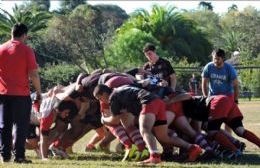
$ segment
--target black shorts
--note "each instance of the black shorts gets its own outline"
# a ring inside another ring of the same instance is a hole
[[[37,126],[32,124],[30,124],[29,127],[27,134],[27,138],[26,136],[27,139],[32,139],[37,138],[37,135],[36,130]]]
[[[95,102],[91,103],[90,109],[87,111],[85,116],[84,119],[80,120],[81,123],[85,124],[89,124],[95,127],[96,128],[102,127],[103,124],[101,122],[101,117],[100,106],[99,102]]]

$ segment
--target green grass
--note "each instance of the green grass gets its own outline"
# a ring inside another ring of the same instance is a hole
[[[7,168],[45,168],[49,167],[54,168],[79,168],[106,167],[121,168],[126,167],[130,168],[135,167],[143,167],[134,162],[120,162],[122,156],[115,153],[110,154],[106,154],[101,152],[84,152],[85,145],[94,132],[91,131],[76,143],[73,147],[74,154],[68,159],[60,160],[50,159],[50,161],[42,161],[36,158],[36,154],[32,151],[27,151],[28,158],[33,160],[33,164],[23,165],[16,164],[10,163],[0,164],[0,167]],[[245,140],[239,139],[246,143],[247,146],[244,155],[240,159],[236,160],[215,160],[211,162],[199,163],[193,163],[187,164],[172,162],[164,162],[158,165],[149,167],[160,167],[165,168],[169,167],[174,168],[226,168],[234,167],[237,168],[241,167],[246,168],[255,168],[260,167],[260,152],[259,148]],[[244,126],[254,132],[260,137],[260,101],[250,101],[252,102],[245,101],[241,101],[240,105],[239,103],[240,108],[244,115]],[[111,150],[114,150],[115,141],[111,146]]]
[[[253,97],[252,96],[251,101],[260,101],[260,97]],[[244,102],[245,101],[246,102],[250,100],[247,98],[239,98],[239,101],[243,101]]]

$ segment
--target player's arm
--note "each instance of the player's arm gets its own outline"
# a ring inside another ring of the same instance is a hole
[[[234,94],[234,98],[237,103],[239,96],[239,83],[237,79],[237,78],[233,80]]]
[[[173,72],[170,76],[171,86],[170,87],[174,90],[175,90],[177,82],[176,74],[174,73]]]
[[[191,99],[191,98],[190,94],[186,93],[182,93],[180,94],[179,94],[174,97],[170,99],[165,101],[166,104],[169,104],[177,102],[186,100]]]
[[[209,79],[207,78],[202,77],[202,92],[204,97],[207,97],[208,95],[208,85]]]
[[[36,91],[37,99],[38,100],[41,102],[42,97],[41,94],[41,89],[40,78],[38,72],[38,71],[39,70],[35,69],[29,72],[29,76],[32,82],[32,84]]]

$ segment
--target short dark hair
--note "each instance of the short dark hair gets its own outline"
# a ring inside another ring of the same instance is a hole
[[[106,93],[110,95],[112,93],[112,89],[107,86],[103,84],[100,84],[96,86],[93,92],[93,94],[96,98],[97,95],[103,95],[101,94]]]
[[[150,51],[155,51],[156,49],[155,45],[151,43],[146,43],[144,47],[143,48],[143,52],[146,52],[152,50]]]
[[[28,33],[28,29],[26,25],[22,23],[16,23],[12,28],[12,35],[14,38],[18,38],[22,36],[23,35]]]
[[[215,56],[220,57],[224,59],[225,59],[225,51],[222,49],[215,49],[214,51],[213,49],[212,56],[217,55]]]
[[[139,71],[139,68],[132,68],[132,69],[125,71],[125,73],[135,77],[136,73],[137,75]]]
[[[63,112],[63,111],[68,109],[69,111],[70,109],[69,114],[68,118],[70,119],[73,119],[77,114],[78,113],[78,109],[75,103],[74,102],[69,100],[70,101],[61,101],[57,108],[59,112],[59,113]]]

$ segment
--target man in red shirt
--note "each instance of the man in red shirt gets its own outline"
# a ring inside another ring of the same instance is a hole
[[[31,161],[25,159],[25,142],[29,124],[30,118],[31,104],[29,79],[31,79],[37,95],[37,99],[41,99],[41,91],[40,80],[37,69],[38,68],[33,50],[24,43],[27,38],[27,34],[28,30],[27,26],[21,23],[18,23],[13,26],[11,34],[12,34],[12,39],[0,46],[0,144],[1,146],[0,151],[2,158],[2,162],[9,162],[11,159],[11,150],[13,149],[14,154],[14,162],[19,163],[31,163]],[[14,144],[13,148],[12,147],[12,130],[13,124],[15,129],[14,134]]]

